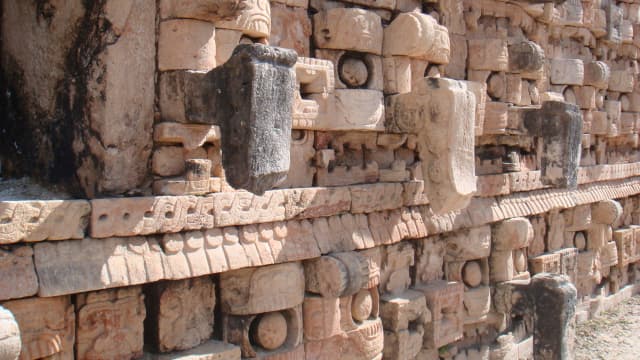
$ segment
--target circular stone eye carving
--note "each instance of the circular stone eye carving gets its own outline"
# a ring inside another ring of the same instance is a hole
[[[365,59],[359,56],[351,54],[345,54],[340,59],[338,66],[340,79],[348,88],[358,88],[365,87],[369,80],[370,75],[369,67],[365,61]]]
[[[286,319],[281,312],[272,312],[274,313],[269,313],[262,316],[258,319],[252,332],[253,338],[257,344],[267,350],[274,350],[279,348],[286,342],[288,331],[288,327]]]
[[[576,232],[575,236],[574,237],[574,245],[577,249],[581,251],[586,249],[587,245],[586,237],[585,237],[584,233],[580,232]]]
[[[368,290],[360,290],[357,294],[353,296],[351,310],[353,319],[356,321],[361,322],[369,318],[373,310],[373,300],[371,295]]]
[[[517,272],[522,272],[526,271],[526,266],[527,260],[523,250],[519,249],[520,250],[514,250],[514,266]]]
[[[480,285],[482,281],[482,272],[481,267],[478,261],[467,261],[462,270],[462,274],[464,282],[467,286],[474,288]]]

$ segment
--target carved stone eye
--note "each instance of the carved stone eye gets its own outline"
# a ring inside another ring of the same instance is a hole
[[[479,262],[475,261],[469,261],[463,266],[462,273],[463,279],[466,285],[470,287],[476,287],[480,285],[482,281],[482,271]]]
[[[371,295],[368,290],[360,290],[357,294],[353,296],[351,310],[353,319],[356,321],[361,322],[369,318],[373,310],[373,300]]]
[[[364,60],[358,57],[350,55],[345,55],[340,60],[339,65],[339,76],[341,81],[350,88],[357,88],[365,86],[367,84],[369,77],[369,69]]]
[[[285,343],[288,332],[288,328],[287,321],[281,312],[273,312],[264,315],[258,319],[256,324],[252,328],[252,337],[258,345],[267,350],[274,350],[280,348]]]

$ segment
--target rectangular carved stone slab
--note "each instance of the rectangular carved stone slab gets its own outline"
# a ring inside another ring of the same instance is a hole
[[[220,341],[210,340],[209,341],[192,349],[183,351],[166,354],[161,354],[145,353],[143,359],[146,360],[241,360],[241,352],[240,347]]]
[[[47,358],[71,360],[74,356],[75,329],[76,325],[74,307],[69,296],[64,297],[44,298],[34,298],[15,300],[2,303],[2,306],[11,311],[19,325],[22,348],[19,359],[24,360]]]
[[[130,287],[128,288],[110,290],[81,294],[76,297],[77,315],[76,358],[83,359],[119,359],[140,357],[143,353],[143,323],[146,313],[141,287]]]
[[[282,264],[255,268],[250,268],[222,273],[220,280],[220,300],[223,311],[228,314],[243,315],[256,314],[290,308],[302,304],[304,297],[305,288],[303,266],[299,263],[286,263]]]
[[[87,224],[87,218],[91,209],[87,201],[79,200],[53,200],[49,201],[0,201],[0,244],[7,244],[24,241],[60,240],[71,239],[81,239],[84,235]]]
[[[38,290],[38,281],[36,275],[33,259],[33,249],[29,246],[20,246],[6,250],[0,249],[0,300],[5,300],[35,295]]]
[[[380,359],[384,344],[383,326],[379,318],[374,320],[366,320],[355,329],[339,335],[320,341],[310,341],[305,344],[306,360],[330,360],[338,358],[344,359],[363,360],[369,360]]]
[[[214,227],[213,209],[214,205],[213,199],[209,197],[184,196],[180,197],[160,197],[119,198],[115,199],[97,199],[91,201],[92,210],[91,215],[91,237],[102,238],[114,236],[126,236],[143,235],[157,233],[174,232]]]
[[[462,338],[463,334],[463,318],[464,314],[463,301],[463,295],[464,287],[462,283],[441,281],[433,282],[415,289],[424,293],[427,301],[427,305],[432,314],[432,322],[427,325],[425,331],[425,346],[431,348],[437,348]]]

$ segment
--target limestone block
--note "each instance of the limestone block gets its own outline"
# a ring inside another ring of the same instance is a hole
[[[38,290],[38,282],[33,261],[33,249],[28,246],[19,246],[6,250],[0,249],[0,300],[5,300],[35,295]]]
[[[144,358],[146,360],[241,360],[241,352],[240,347],[220,341],[214,340],[210,340],[192,349],[179,352],[175,352],[167,354],[163,354],[145,353]]]
[[[534,236],[533,228],[530,222],[527,218],[514,218],[503,221],[497,225],[493,234],[494,239],[492,248],[496,250],[509,250],[523,248],[529,246]]]
[[[534,302],[534,346],[534,358],[542,356],[549,356],[555,358],[573,358],[575,319],[577,296],[576,288],[569,282],[567,277],[551,274],[539,274],[532,279],[530,292]]]
[[[609,84],[611,73],[609,66],[605,62],[599,61],[592,61],[590,62],[585,62],[584,67],[584,85],[589,85],[595,87],[599,89],[607,89]]]
[[[170,282],[164,282],[152,284],[147,293],[148,313],[148,326],[145,332],[145,337],[152,340],[154,348],[160,352],[166,352],[191,349],[207,341],[213,334],[215,298],[215,285],[209,277],[201,277]]]
[[[307,12],[304,8],[296,7],[290,7],[279,4],[271,4],[271,16],[272,30],[269,36],[269,45],[287,48],[295,50],[299,56],[310,56],[310,38],[312,34],[312,28],[310,19],[307,14]]]
[[[154,152],[152,156],[152,170],[155,175],[162,176],[177,176],[184,173],[184,151],[182,147],[176,146],[159,146]]]
[[[220,66],[226,62],[231,56],[236,46],[240,44],[240,42],[246,43],[246,38],[243,38],[243,31],[217,28],[215,32],[216,58],[216,62],[217,66]]]
[[[577,284],[578,276],[578,262],[579,250],[576,248],[567,248],[555,251],[554,253],[560,254],[560,258],[561,264],[560,274],[568,276],[573,284]]]
[[[419,134],[419,141],[425,145],[420,154],[425,181],[426,193],[435,212],[441,213],[466,207],[476,188],[473,153],[475,114],[476,104],[475,97],[464,82],[435,78],[424,78],[422,82],[414,83],[412,92],[407,94],[393,95],[388,98],[387,119],[387,130],[391,132],[411,133]]]
[[[384,41],[382,49],[385,56],[408,56],[414,58],[423,59],[435,64],[445,64],[449,63],[450,57],[450,41],[448,31],[444,26],[438,24],[436,20],[429,15],[418,12],[400,13],[384,31]]]
[[[505,133],[508,126],[508,122],[509,106],[507,103],[494,101],[488,101],[485,105],[485,119],[481,135],[482,134],[490,135],[491,134],[501,134]]]
[[[269,37],[271,30],[271,19],[270,2],[267,0],[249,0],[242,2],[240,13],[232,19],[227,21],[219,21],[215,23],[216,28],[236,30],[240,30],[244,34],[253,38],[262,38]]]
[[[506,40],[489,38],[487,39],[468,39],[469,53],[473,55],[468,58],[468,69],[473,70],[508,71],[509,67],[509,54]]]
[[[375,0],[347,0],[343,1],[346,3],[350,3],[354,4],[363,5],[367,7],[378,8],[390,10],[393,10],[396,4],[397,0],[383,0],[379,1]]]
[[[394,332],[384,331],[384,346],[383,355],[384,359],[414,359],[421,350],[423,341],[424,332],[423,328],[414,331],[408,330],[402,330],[398,332]]]
[[[315,187],[313,188],[289,189],[284,191],[284,209],[286,218],[293,219],[314,218],[333,215],[344,212],[348,212],[351,206],[351,201],[352,195],[349,188],[325,188]]]
[[[412,244],[404,242],[393,245],[387,247],[383,253],[383,257],[381,269],[380,282],[380,288],[382,293],[398,294],[406,290],[411,284],[410,269],[414,264],[414,250]]]
[[[232,187],[244,189],[260,194],[283,181],[289,169],[290,155],[291,115],[295,85],[295,73],[293,69],[297,56],[293,51],[259,44],[238,45],[233,55],[223,66],[216,68],[207,74],[204,86],[214,88],[209,106],[216,111],[216,118],[220,125],[221,131],[222,159],[226,180]]]
[[[584,81],[584,61],[577,59],[551,59],[550,78],[551,84],[566,85],[583,85]]]
[[[18,359],[21,351],[21,346],[20,329],[18,324],[12,313],[8,310],[0,306],[0,340],[0,358],[8,360]]]
[[[616,223],[622,215],[622,208],[621,204],[617,201],[613,200],[605,200],[598,202],[591,205],[591,211],[592,221],[597,224],[605,224],[610,225]]]
[[[154,126],[154,141],[164,143],[181,144],[187,150],[194,150],[202,146],[206,143],[213,144],[219,143],[220,139],[220,131],[219,127],[214,125],[194,124],[182,124],[176,123],[164,122]]]
[[[443,236],[443,239],[446,243],[445,247],[446,251],[445,257],[445,261],[464,261],[488,257],[491,249],[491,228],[488,226],[481,226],[462,230],[450,235]]]
[[[290,168],[286,178],[278,187],[284,188],[301,187],[301,188],[312,187],[316,169],[312,166],[312,162],[315,157],[316,152],[314,148],[314,132],[305,130],[292,130],[290,164]]]
[[[610,270],[609,267],[616,266],[619,262],[617,245],[615,241],[609,241],[601,248],[600,253],[601,270],[606,277]]]
[[[291,308],[301,304],[304,299],[305,282],[303,268],[300,263],[286,263],[276,265],[254,268],[250,268],[221,273],[220,282],[220,300],[223,311],[229,314],[240,315],[257,314]]]
[[[158,43],[158,70],[162,71],[187,69],[192,70],[201,70],[208,71],[216,66],[215,57],[216,53],[215,36],[215,25],[204,21],[180,19],[181,20],[167,20],[160,23]]]
[[[522,72],[529,73],[538,71],[544,66],[545,56],[544,50],[539,45],[532,41],[523,41],[518,43],[508,46],[508,53],[509,71],[514,72]]]
[[[402,293],[395,295],[383,295],[380,300],[380,318],[382,319],[383,327],[387,330],[393,332],[397,332],[420,326],[431,321],[431,313],[427,307],[425,297],[422,292],[411,290],[407,290]]]
[[[584,86],[580,87],[576,87],[573,89],[575,96],[576,103],[581,109],[585,109],[589,110],[592,109],[596,109],[596,88],[589,86]]]
[[[214,224],[214,202],[212,198],[206,198],[190,196],[180,197],[153,197],[98,199],[91,201],[92,210],[91,215],[91,236],[95,238],[102,238],[114,236],[124,236],[143,235],[155,233],[178,232],[184,230],[193,230],[205,228],[212,228]]]
[[[308,261],[304,263],[306,291],[322,295],[327,298],[335,298],[353,295],[363,288],[367,286],[369,279],[369,268],[366,258],[354,252],[344,252],[342,253],[335,253]]]
[[[622,40],[622,35],[621,31],[623,20],[623,13],[622,8],[611,2],[609,2],[603,5],[606,15],[606,35],[605,39],[615,44],[620,44]]]
[[[21,350],[19,359],[37,359],[50,357],[60,359],[74,359],[74,342],[76,331],[76,320],[73,306],[70,297],[42,298],[32,298],[9,301],[1,305],[10,311],[18,324],[21,344]]]
[[[464,319],[464,325],[481,323],[487,320],[491,307],[491,288],[488,286],[480,286],[473,289],[469,289],[464,292],[463,297]]]
[[[200,131],[209,131],[204,129],[202,125],[184,124],[177,124],[173,122],[186,123],[210,123],[215,117],[215,113],[210,110],[208,106],[211,90],[203,87],[202,83],[206,73],[199,71],[180,70],[160,72],[158,76],[159,90],[159,98],[158,102],[161,118],[166,121],[155,126],[154,131],[154,141],[162,141],[158,137],[167,138],[168,142],[178,143],[184,140],[183,144],[191,150],[199,146],[191,141],[198,141],[189,137],[188,133],[195,133],[190,136],[198,136]],[[216,127],[217,132],[213,133],[219,138],[220,129]]]
[[[314,30],[313,32],[315,44],[318,48],[322,48],[342,50],[350,50],[376,54],[380,55],[382,51],[383,30],[382,29],[381,18],[375,12],[354,8],[333,8],[319,12],[313,16]]]
[[[402,207],[402,185],[397,183],[377,183],[379,184],[354,186],[349,188],[351,195],[351,212],[355,214],[364,213],[370,213],[376,211],[396,209]]]
[[[624,70],[612,70],[610,76],[608,87],[608,91],[613,91],[625,93],[632,93],[635,85],[635,77],[633,73],[627,69]]]
[[[276,190],[267,192],[262,195],[257,195],[247,192],[225,192],[213,195],[213,212],[216,226],[224,226],[250,224],[276,221],[280,221],[286,219],[285,208],[285,194],[283,191]]]
[[[333,68],[335,72],[335,88],[342,89],[348,88],[353,89],[367,89],[381,91],[383,90],[383,61],[381,56],[372,54],[325,49],[319,49],[314,53],[317,58],[329,60],[334,64]]]
[[[312,341],[326,339],[339,334],[342,332],[340,324],[340,299],[336,297],[325,297],[321,296],[307,295],[304,300],[303,307],[304,336],[306,341]]]
[[[455,34],[450,34],[450,62],[445,66],[443,76],[459,80],[464,80],[466,76],[468,56],[468,46],[466,38],[464,36]],[[452,0],[457,2],[459,0]]]
[[[428,308],[431,312],[433,320],[425,326],[425,343],[426,347],[437,348],[463,338],[463,318],[464,314],[463,305],[463,284],[455,282],[439,281],[416,288],[416,290],[424,293],[427,303]]]
[[[68,239],[79,239],[83,237],[87,223],[87,217],[90,211],[89,202],[80,200],[51,200],[47,201],[0,201],[0,244],[9,244],[21,241],[61,240]]]
[[[414,283],[419,284],[424,284],[433,281],[443,279],[444,275],[443,270],[444,266],[445,242],[439,237],[430,237],[418,241],[415,264],[416,264],[416,277]]]
[[[159,6],[160,16],[162,19],[173,18],[180,18],[195,19],[213,22],[225,19],[231,19],[236,17],[240,12],[242,1],[238,0],[216,0],[212,1],[206,0],[161,0]]]
[[[46,242],[34,245],[34,256],[38,277],[40,296],[54,296],[122,286],[136,285],[159,280],[165,277],[162,260],[162,253],[156,239],[134,238],[112,238],[103,240],[87,239],[79,241]]]
[[[321,341],[310,341],[305,344],[305,353],[306,359],[321,360],[329,360],[337,358],[360,360],[365,360],[380,359],[384,344],[384,337],[382,324],[379,318],[374,320],[366,320],[354,329],[348,331],[344,334],[335,336]]]
[[[618,266],[621,271],[625,271],[626,267],[632,260],[635,256],[636,252],[636,245],[634,237],[634,230],[630,228],[623,229],[618,229],[613,232],[613,238],[616,244],[616,247],[618,251]]]
[[[297,359],[305,357],[302,342],[303,338],[302,305],[291,308],[257,315],[235,315],[223,314],[223,340],[240,346],[243,358],[274,359]]]
[[[331,169],[325,168],[318,169],[316,178],[318,186],[326,186],[330,187],[352,185],[352,184],[373,183],[377,182],[380,178],[380,171],[376,162],[368,162],[362,166],[347,167],[349,166],[336,166]]]
[[[543,138],[542,159],[542,182],[549,185],[567,187],[573,190],[577,185],[577,169],[580,161],[582,126],[582,117],[577,106],[565,103],[548,101],[544,103],[539,111],[533,111],[525,114],[524,125],[530,135],[540,136]]]
[[[313,100],[318,106],[318,114],[312,122],[312,125],[306,128],[317,130],[349,130],[372,131],[382,131],[384,128],[384,121],[385,111],[383,95],[382,91],[362,89],[339,89],[329,96],[318,94],[310,94],[307,99]]]
[[[97,359],[133,358],[142,356],[144,340],[143,335],[143,322],[146,315],[144,300],[140,287],[131,287],[121,289],[107,290],[76,295],[77,318],[76,339],[75,349],[77,358],[84,359],[90,358]]]
[[[545,272],[550,273],[560,274],[561,268],[561,255],[557,253],[551,253],[542,255],[529,259],[529,263],[532,274],[537,274]]]

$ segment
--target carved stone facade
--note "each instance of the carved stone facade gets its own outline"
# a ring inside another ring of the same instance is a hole
[[[210,0],[60,1],[0,1],[0,257],[0,354],[25,359],[351,359],[495,359],[570,358],[574,322],[587,320],[640,290],[640,0],[503,1],[499,0]],[[28,175],[59,192],[37,192],[11,187],[11,178]]]

